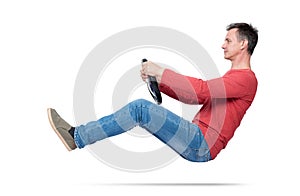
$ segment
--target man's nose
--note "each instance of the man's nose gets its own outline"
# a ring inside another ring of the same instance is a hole
[[[226,43],[223,43],[222,47],[221,45],[222,49],[224,49],[226,48]]]

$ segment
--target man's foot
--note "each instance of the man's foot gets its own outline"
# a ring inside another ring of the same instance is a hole
[[[69,151],[74,150],[76,147],[74,140],[74,139],[69,132],[69,130],[73,127],[70,125],[63,119],[59,116],[55,109],[49,108],[47,109],[48,117],[48,118],[52,127],[58,136],[65,146]]]

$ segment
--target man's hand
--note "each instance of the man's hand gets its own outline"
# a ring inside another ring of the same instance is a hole
[[[149,75],[150,76],[155,76],[158,83],[160,83],[162,75],[165,69],[166,68],[163,68],[156,64],[150,61],[148,61],[143,63],[142,68],[140,72],[141,72],[141,77],[145,83]]]

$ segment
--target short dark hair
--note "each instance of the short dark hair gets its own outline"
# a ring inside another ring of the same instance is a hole
[[[228,31],[232,29],[237,28],[238,30],[238,39],[240,40],[244,40],[244,39],[248,40],[248,46],[247,50],[250,55],[252,55],[255,48],[257,44],[258,40],[258,30],[251,25],[252,24],[242,23],[233,23],[229,25],[228,25],[226,29]]]

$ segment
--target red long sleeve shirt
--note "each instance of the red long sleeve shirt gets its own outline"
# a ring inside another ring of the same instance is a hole
[[[210,149],[212,159],[214,159],[221,150],[225,148],[228,142],[233,136],[235,131],[239,125],[246,111],[250,106],[255,96],[257,88],[257,80],[254,72],[249,69],[231,69],[222,77],[206,81],[191,77],[182,75],[168,69],[166,69],[163,74],[159,88],[165,94],[175,99],[187,104],[202,104],[201,108],[195,116],[192,122],[198,125],[203,134]]]

